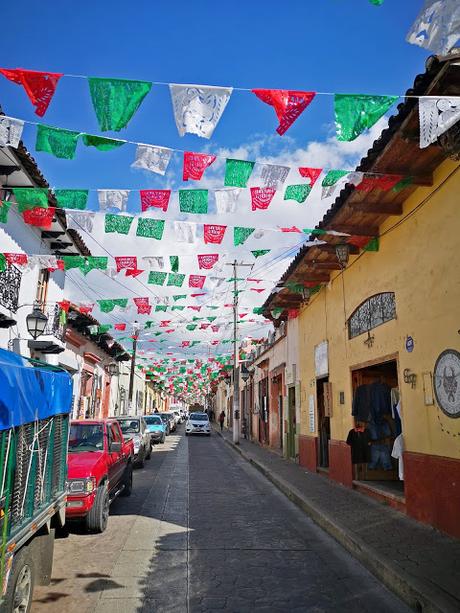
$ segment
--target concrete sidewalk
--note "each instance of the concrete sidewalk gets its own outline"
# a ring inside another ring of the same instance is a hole
[[[418,522],[371,498],[335,483],[320,475],[308,472],[304,468],[246,440],[242,440],[238,446],[232,443],[232,433],[226,430],[222,433],[215,431],[234,449],[257,468],[281,491],[368,568],[373,574],[417,611],[430,612],[460,612],[460,542]]]

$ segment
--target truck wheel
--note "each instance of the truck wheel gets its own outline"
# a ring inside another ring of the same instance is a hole
[[[150,441],[148,449],[148,453],[146,457],[146,459],[150,460],[149,459],[151,458],[152,450],[152,444]]]
[[[27,547],[23,547],[13,558],[13,564],[3,604],[5,607],[4,611],[17,611],[21,613],[29,613],[32,603],[33,592],[35,581],[35,571],[32,559],[29,555],[30,553]]]
[[[104,532],[107,526],[109,514],[109,504],[110,504],[107,486],[105,484],[98,486],[93,506],[86,517],[86,525],[88,530],[92,532],[100,533]]]
[[[123,482],[124,487],[120,495],[124,497],[130,496],[132,492],[133,480],[133,468],[131,463],[126,467]]]

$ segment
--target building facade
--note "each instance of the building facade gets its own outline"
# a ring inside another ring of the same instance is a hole
[[[460,135],[457,129],[427,149],[418,148],[418,112],[415,100],[407,99],[382,135],[356,170],[370,177],[385,175],[405,178],[402,189],[384,188],[375,181],[362,190],[347,184],[318,228],[346,233],[346,238],[326,236],[323,244],[301,250],[282,279],[286,288],[270,297],[265,306],[267,317],[275,306],[284,308],[282,319],[295,312],[298,329],[297,389],[300,393],[300,420],[297,447],[301,466],[381,500],[419,520],[459,537],[460,475],[460,340],[459,328],[460,278],[455,258],[460,249],[460,223],[458,213]],[[425,74],[418,77],[413,91],[420,95],[460,92],[460,68],[455,57],[445,61],[430,60]],[[294,282],[315,290],[297,293],[291,290]]]
[[[65,327],[60,304],[65,298],[65,272],[57,267],[56,260],[63,255],[91,255],[78,233],[67,229],[64,211],[56,210],[50,226],[45,229],[25,222],[16,202],[14,188],[49,188],[35,161],[20,142],[18,148],[0,147],[0,175],[2,182],[0,192],[0,206],[7,208],[6,221],[0,224],[0,253],[25,254],[29,256],[26,262],[6,261],[0,272],[0,346],[20,354],[58,365],[58,355],[65,350]],[[48,319],[44,332],[34,340],[27,330],[27,317],[32,311],[35,305]],[[53,197],[49,194],[49,207],[56,206]]]
[[[59,357],[59,364],[72,375],[74,394],[73,419],[96,418],[103,418],[120,414],[120,372],[124,365],[130,358],[121,345],[115,341],[108,333],[100,334],[91,334],[94,327],[100,324],[92,315],[82,313],[72,305],[69,310],[65,336],[66,345],[65,350]]]

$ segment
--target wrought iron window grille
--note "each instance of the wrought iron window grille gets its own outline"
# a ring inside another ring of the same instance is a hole
[[[396,319],[396,311],[395,296],[394,292],[385,292],[370,297],[363,302],[353,313],[348,320],[348,330],[349,340],[362,334],[368,333],[373,329],[391,320]]]
[[[22,276],[21,271],[16,267],[12,265],[6,267],[4,271],[0,272],[0,304],[7,309],[14,313],[18,310],[19,304],[19,294]]]

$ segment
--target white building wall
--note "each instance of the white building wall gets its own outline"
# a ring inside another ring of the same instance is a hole
[[[8,310],[0,303],[0,312],[11,317],[17,321],[17,325],[7,329],[0,329],[0,347],[13,350],[26,356],[30,356],[28,342],[31,338],[27,331],[26,322],[26,317],[32,310],[32,305],[36,298],[39,268],[22,271],[19,295],[19,302],[20,308],[15,313]],[[14,205],[10,209],[7,224],[0,224],[0,252],[24,253],[34,255],[48,255],[52,253],[46,243],[41,240],[41,230],[24,223],[22,216]],[[50,274],[47,302],[56,302],[64,299],[65,272],[57,271]],[[57,364],[58,355],[48,355],[41,358],[50,363]],[[48,336],[42,336],[39,340],[47,340]]]
[[[133,384],[133,400],[132,405],[130,408],[128,399],[129,389],[129,385],[131,362],[120,362],[120,371],[117,395],[118,414],[125,414],[138,415],[144,413],[145,399],[145,376],[141,371],[135,368]]]

